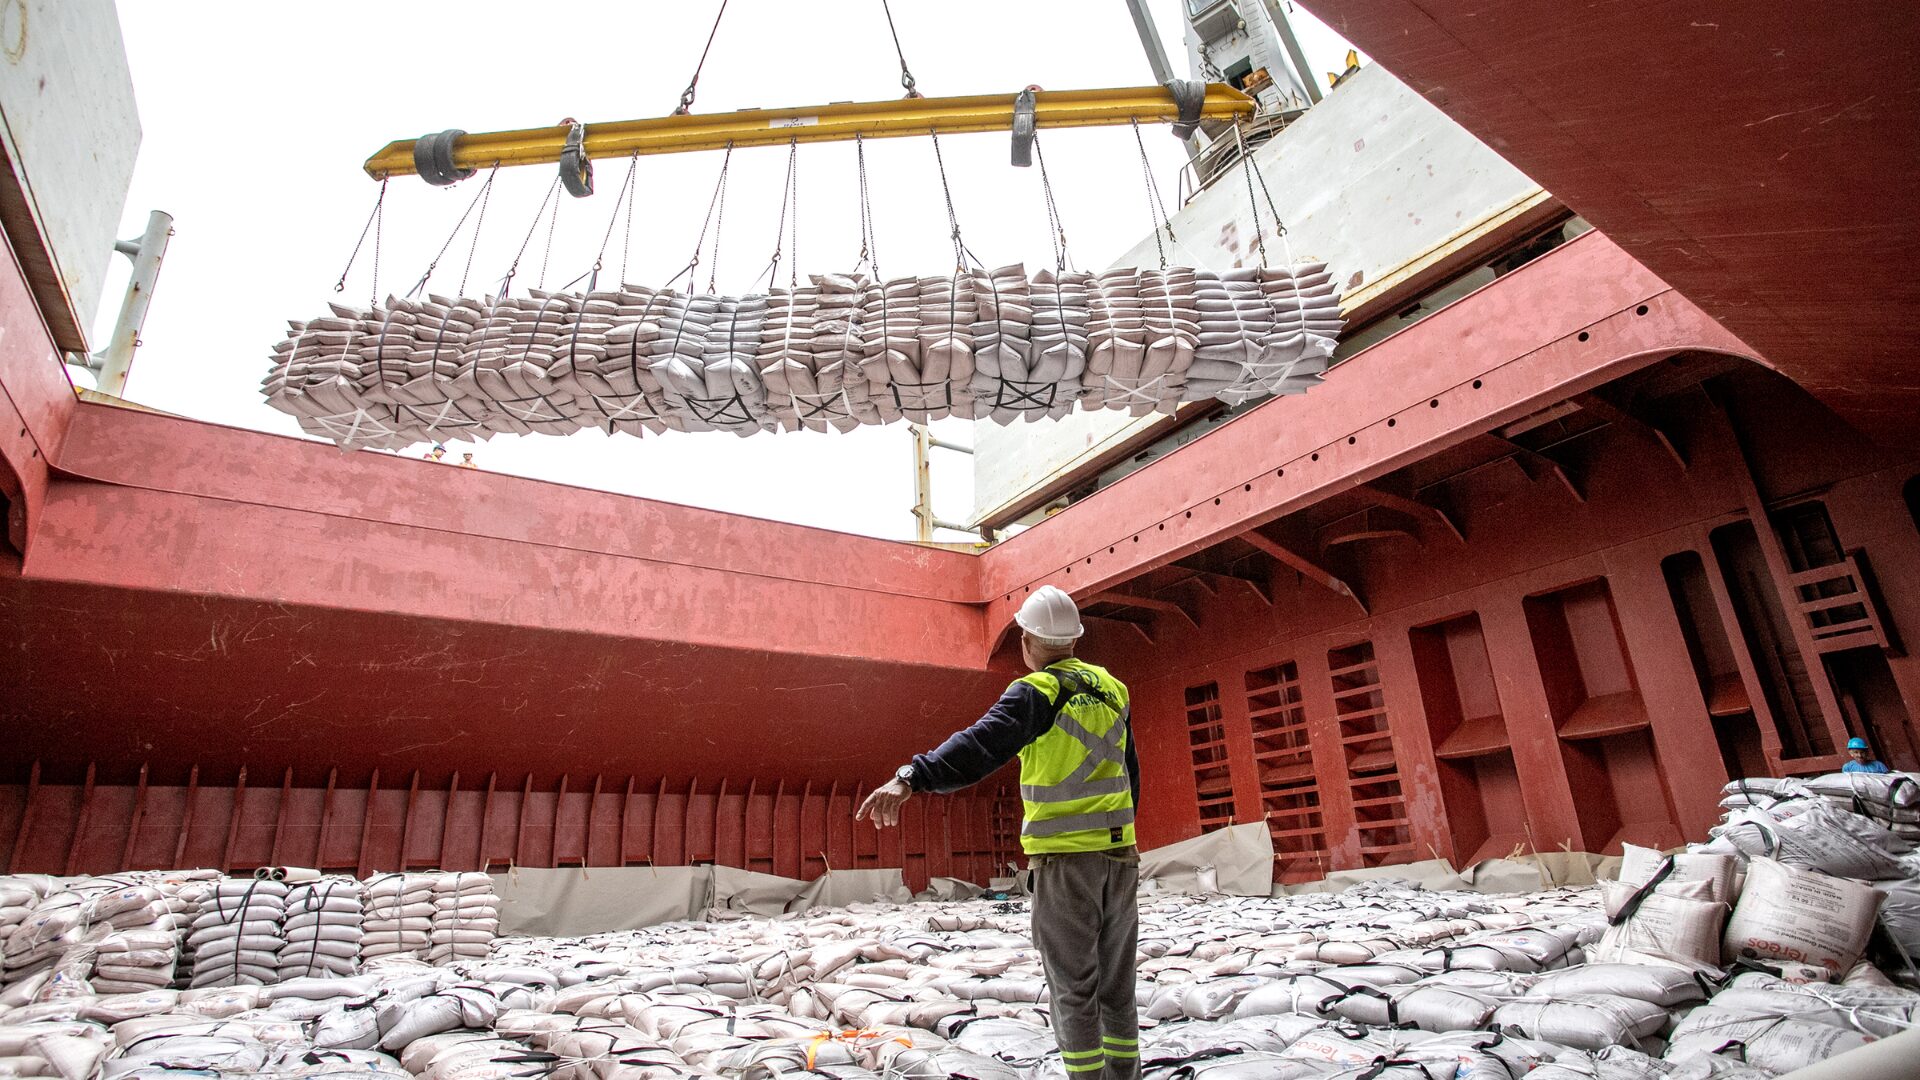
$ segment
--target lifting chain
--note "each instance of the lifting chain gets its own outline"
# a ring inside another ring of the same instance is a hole
[[[944,167],[944,160],[936,130],[930,127],[929,132],[936,158],[936,162],[950,227],[950,234],[954,247],[957,271],[965,270],[966,262],[966,251],[958,222],[947,174]]]
[[[709,292],[713,291],[716,280],[720,233],[724,215],[724,202],[733,144],[730,140],[726,145],[721,166],[712,197],[696,241],[695,249],[687,264],[666,283],[668,289],[683,276],[687,276],[689,292],[697,287],[697,273],[709,228],[714,228],[715,237],[709,281]]]
[[[797,137],[791,137],[789,144],[789,155],[782,187],[782,199],[775,231],[775,245],[767,268],[761,275],[767,282],[770,289],[777,286],[777,270],[785,252],[789,257],[790,291],[797,288]],[[791,243],[784,240],[789,228],[789,210],[791,206]]]
[[[1059,213],[1044,159],[1044,153],[1036,136],[1033,141],[1033,148],[1038,162],[1044,196],[1056,261],[1056,273],[1066,273],[1069,264],[1068,245],[1063,222]]]
[[[870,267],[876,280],[880,278],[873,223],[863,137],[855,134],[858,181],[858,192],[860,227],[860,248],[856,271],[863,266]]]
[[[383,228],[383,208],[388,186],[388,179],[382,178],[375,205],[354,246],[334,288],[335,293],[345,292],[347,277],[370,231],[374,234],[372,306],[378,306],[378,283],[381,243],[380,233]]]
[[[556,175],[537,209],[529,228],[506,273],[495,296],[496,302],[508,294],[512,282],[517,275],[519,265],[535,233],[542,217],[546,216],[548,203],[553,201],[560,188],[560,178]]]
[[[1161,238],[1161,231],[1165,231],[1167,243],[1177,243],[1152,171],[1137,116],[1131,122],[1142,164],[1146,193],[1148,197],[1150,218],[1157,212],[1157,222],[1153,231],[1161,271],[1168,266],[1166,247]]]

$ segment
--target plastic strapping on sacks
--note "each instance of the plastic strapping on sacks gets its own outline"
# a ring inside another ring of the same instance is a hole
[[[1663,860],[1661,865],[1647,882],[1638,888],[1621,906],[1618,912],[1608,916],[1607,921],[1610,926],[1618,926],[1632,918],[1647,898],[1653,894],[1657,886],[1663,882],[1675,872],[1676,860],[1670,856]]]

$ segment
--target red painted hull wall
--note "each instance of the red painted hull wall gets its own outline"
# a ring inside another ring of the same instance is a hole
[[[1685,469],[1652,444],[1613,429],[1598,430],[1561,457],[1580,459],[1585,502],[1551,479],[1532,479],[1510,458],[1453,482],[1464,542],[1431,522],[1409,537],[1384,538],[1335,550],[1327,560],[1368,599],[1371,615],[1318,584],[1284,572],[1268,605],[1250,589],[1188,590],[1182,600],[1199,625],[1160,619],[1151,644],[1126,628],[1100,623],[1086,651],[1131,682],[1145,779],[1142,843],[1167,844],[1201,832],[1187,729],[1187,689],[1215,683],[1228,739],[1236,821],[1261,819],[1260,773],[1247,701],[1247,674],[1289,661],[1297,666],[1325,824],[1326,869],[1366,863],[1338,731],[1329,652],[1370,642],[1391,727],[1408,837],[1391,861],[1440,856],[1462,863],[1527,848],[1618,852],[1621,841],[1666,847],[1705,834],[1728,773],[1662,561],[1692,551],[1718,575],[1711,531],[1749,518],[1742,492],[1747,466],[1704,392],[1669,416],[1689,459]],[[1892,628],[1907,641],[1920,631],[1920,532],[1902,496],[1920,460],[1880,452],[1782,379],[1751,369],[1736,375],[1731,414],[1750,444],[1753,482],[1773,508],[1811,500],[1823,503],[1844,548],[1867,551]],[[1920,705],[1920,660],[1883,649],[1881,654],[1895,694],[1882,742],[1907,746]],[[1489,752],[1442,757],[1463,720],[1489,715],[1498,729]],[[1574,724],[1600,734],[1564,738]]]

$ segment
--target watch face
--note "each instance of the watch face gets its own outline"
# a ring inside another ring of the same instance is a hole
[[[896,779],[905,782],[910,783],[913,773],[913,766],[906,765],[899,768],[896,772]]]

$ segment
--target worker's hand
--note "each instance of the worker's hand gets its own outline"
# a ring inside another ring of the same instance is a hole
[[[912,796],[912,790],[903,782],[897,778],[872,791],[856,812],[855,820],[862,820],[871,815],[875,828],[890,827],[898,824],[900,817],[900,807]]]

